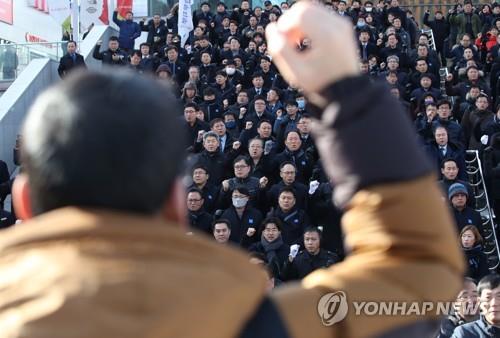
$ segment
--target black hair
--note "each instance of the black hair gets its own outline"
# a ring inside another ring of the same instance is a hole
[[[192,166],[192,167],[191,173],[193,174],[195,170],[200,169],[204,170],[207,175],[209,174],[209,172],[208,168],[201,163],[200,164],[199,162]]]
[[[243,185],[238,185],[233,189],[233,193],[235,191],[237,191],[246,196],[250,196],[250,193],[247,187]]]
[[[186,108],[193,108],[197,111],[199,111],[200,110],[198,105],[197,104],[193,102],[188,102],[190,103],[186,103],[184,106],[184,110]]]
[[[118,37],[115,36],[111,36],[109,39],[109,41],[119,41]]]
[[[295,164],[293,162],[289,161],[286,161],[282,162],[279,166],[279,170],[281,171],[285,165],[292,165],[295,169],[296,171],[297,169],[297,168]]]
[[[266,102],[266,97],[265,97],[262,95],[258,95],[253,99],[253,103],[254,102],[258,100],[264,100],[262,101]]]
[[[437,102],[437,108],[438,108],[443,105],[448,105],[449,108],[452,108],[451,104],[448,100],[444,99],[441,99],[441,100]]]
[[[171,50],[176,50],[174,51],[178,52],[178,48],[177,47],[173,45],[169,45],[165,50],[165,54],[166,53]]]
[[[281,232],[283,227],[281,220],[277,217],[271,217],[268,217],[263,220],[260,227],[260,232],[262,233],[264,230],[267,224],[271,223],[275,224],[279,231]]]
[[[260,72],[257,72],[253,73],[251,78],[252,80],[259,77],[263,78],[263,74]]]
[[[210,128],[214,128],[213,127],[216,123],[220,123],[220,122],[224,123],[224,120],[221,118],[215,118],[211,120],[209,126],[210,124]]]
[[[203,90],[203,96],[216,96],[216,91],[212,87],[208,87]]]
[[[203,192],[199,189],[194,187],[190,189],[187,192],[187,194],[192,193],[198,193],[203,200]]]
[[[86,72],[71,76],[39,97],[34,104],[24,126],[25,140],[22,151],[22,159],[25,171],[28,176],[33,212],[38,214],[66,206],[72,206],[118,210],[146,214],[154,214],[162,208],[169,195],[181,166],[181,161],[172,161],[172,158],[182,158],[185,140],[180,123],[176,118],[180,113],[181,109],[168,86],[128,72]],[[121,116],[117,120],[117,110]],[[34,133],[38,136],[30,138]]]
[[[261,119],[257,124],[257,128],[259,128],[263,123],[267,123],[271,125],[271,127],[273,126],[270,120],[268,119]]]
[[[279,196],[283,193],[292,193],[295,199],[297,196],[296,191],[292,187],[286,186],[284,186],[280,189],[278,197]]]
[[[304,234],[313,232],[317,233],[321,241],[322,236],[322,232],[319,228],[311,226],[310,226],[306,228],[305,229],[303,233]]]
[[[241,161],[243,161],[249,166],[253,165],[252,164],[250,158],[244,155],[238,155],[233,161],[233,166],[237,163]]]
[[[141,58],[142,58],[142,53],[138,50],[134,50],[130,56],[130,58],[133,56],[137,56]]]
[[[272,87],[270,90],[274,91],[280,99],[282,96],[282,90],[280,88],[276,87]]]
[[[454,162],[457,166],[458,168],[458,164],[456,160],[457,159],[455,159],[451,157],[448,157],[444,158],[441,162],[441,169],[444,169],[445,163],[450,162]]]
[[[478,294],[481,295],[482,291],[485,290],[492,290],[500,286],[500,275],[496,274],[491,274],[482,278],[479,282],[477,287],[478,291]]]
[[[221,223],[226,224],[226,225],[230,231],[231,229],[231,224],[229,220],[224,218],[219,218],[221,219],[216,219],[212,222],[211,227],[212,233],[215,229],[215,225]]]

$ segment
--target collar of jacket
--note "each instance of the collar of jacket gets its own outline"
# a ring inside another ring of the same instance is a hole
[[[463,249],[465,253],[479,253],[483,252],[483,246],[480,244],[478,244],[471,248],[463,248]]]
[[[325,251],[325,250],[320,248],[320,250],[316,255],[312,255],[307,249],[304,249],[304,253],[309,260],[316,260],[320,259],[324,257],[326,252]]]
[[[72,208],[63,208],[45,214],[3,232],[0,241],[1,263],[0,320],[15,312],[15,325],[2,325],[2,336],[21,336],[20,332],[30,332],[30,337],[42,337],[49,331],[52,338],[117,337],[126,338],[149,337],[236,337],[265,295],[265,277],[258,267],[249,264],[247,256],[227,246],[220,246],[202,236],[187,236],[180,225],[166,223],[158,219],[123,213]],[[83,315],[92,325],[82,324]],[[230,321],[220,313],[231,313]]]
[[[206,155],[207,156],[211,158],[216,157],[220,155],[221,155],[221,154],[219,150],[213,151],[215,152],[210,152],[205,149],[204,152]]]
[[[299,157],[303,155],[304,153],[304,152],[300,147],[298,150],[294,151],[292,151],[286,147],[285,150],[286,154],[291,156],[295,156]]]
[[[249,182],[252,177],[249,173],[249,175],[247,177],[243,178],[234,177],[236,185],[237,184],[245,184]]]
[[[492,336],[490,337],[498,337],[500,334],[500,328],[492,325],[486,321],[485,317],[482,314],[480,318],[478,321],[477,320],[479,326],[484,330],[484,332],[488,333]]]
[[[491,111],[487,110],[480,110],[476,109],[475,112],[476,115],[480,117],[486,117],[490,115],[490,114],[494,114]]]
[[[279,205],[276,209],[276,216],[280,218],[280,219],[291,218],[290,216],[295,216],[299,211],[297,207],[297,205],[295,205],[287,212],[283,211]]]
[[[459,317],[457,313],[454,313],[450,315],[449,314],[448,318],[455,326],[459,326],[467,323],[467,321],[460,317]]]
[[[205,212],[205,211],[203,207],[196,211],[193,211],[189,210],[188,212],[190,217],[194,217],[195,219],[197,218]]]

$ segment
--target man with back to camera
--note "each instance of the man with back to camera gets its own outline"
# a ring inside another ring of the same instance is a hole
[[[115,72],[109,75],[88,74],[73,78],[49,91],[37,100],[24,125],[23,163],[26,171],[18,177],[13,188],[17,215],[26,221],[22,227],[6,230],[0,240],[0,272],[3,278],[0,301],[0,327],[4,336],[37,338],[82,337],[277,337],[348,337],[389,336],[421,337],[429,333],[436,317],[396,316],[369,317],[349,311],[342,323],[324,327],[318,315],[318,299],[329,292],[341,290],[352,300],[371,299],[375,289],[378,298],[399,301],[435,301],[452,299],[461,286],[464,265],[457,246],[450,217],[440,203],[440,195],[430,168],[414,139],[407,137],[412,129],[387,91],[359,76],[351,24],[312,3],[299,2],[267,29],[270,52],[285,78],[297,84],[298,77],[311,102],[325,111],[314,122],[313,130],[326,170],[336,184],[335,201],[346,210],[343,221],[347,245],[352,248],[350,256],[332,269],[315,271],[299,283],[292,284],[268,296],[266,292],[266,277],[249,264],[245,255],[207,239],[185,235],[182,187],[176,178],[183,149],[178,146],[182,131],[174,117],[179,115],[172,96],[151,80]],[[305,36],[316,42],[308,53],[297,52],[295,42]],[[116,111],[120,111],[120,128],[116,128]],[[374,151],[384,148],[392,150],[371,156]],[[364,96],[353,95],[358,89]]]

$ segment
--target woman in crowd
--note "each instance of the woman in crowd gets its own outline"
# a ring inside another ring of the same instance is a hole
[[[461,245],[468,262],[468,267],[467,276],[472,278],[476,281],[478,281],[489,273],[487,258],[486,254],[483,251],[483,239],[475,225],[468,225],[464,227],[460,233],[460,237]]]

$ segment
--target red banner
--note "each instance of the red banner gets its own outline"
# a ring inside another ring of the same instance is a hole
[[[41,11],[48,13],[48,7],[47,0],[35,0],[34,5],[35,8]]]
[[[13,25],[13,0],[0,0],[0,21]]]
[[[108,8],[108,1],[106,0],[103,1],[102,11],[101,16],[100,14],[99,18],[104,24],[109,25]]]
[[[119,14],[122,18],[125,18],[126,14],[128,11],[132,11],[133,5],[133,0],[117,0],[117,6]]]

